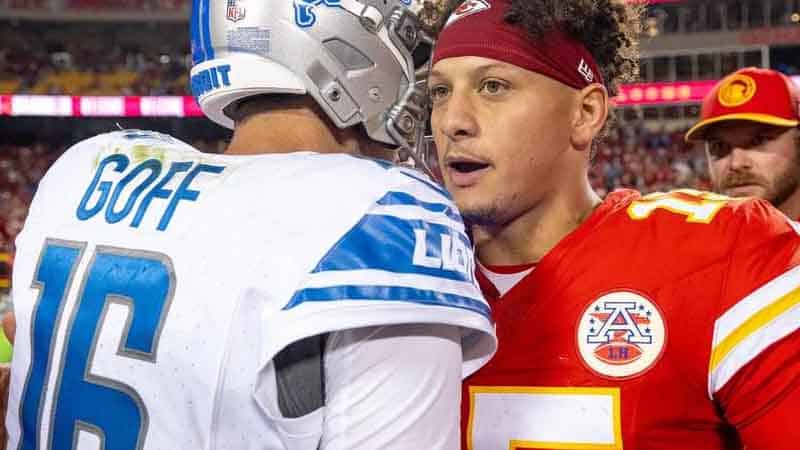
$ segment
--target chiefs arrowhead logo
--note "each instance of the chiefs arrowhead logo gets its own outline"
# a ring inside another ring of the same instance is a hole
[[[490,3],[486,0],[466,0],[451,14],[444,27],[446,27],[459,20],[467,16],[487,10],[491,8]]]

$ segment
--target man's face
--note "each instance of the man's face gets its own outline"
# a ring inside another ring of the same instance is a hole
[[[779,127],[744,121],[735,121],[717,125],[709,130],[707,138],[707,151],[711,180],[717,192],[734,197],[751,196],[766,199],[779,208],[800,186],[800,158],[798,146],[798,130],[794,128]]]
[[[480,225],[504,225],[536,206],[549,191],[553,191],[564,176],[558,168],[564,166],[563,157],[569,147],[575,104],[575,91],[542,75],[497,60],[469,56],[444,59],[434,66],[428,83],[433,106],[431,120],[440,166],[445,184],[467,220]]]

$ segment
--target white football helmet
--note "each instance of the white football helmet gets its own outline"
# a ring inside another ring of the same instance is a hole
[[[191,75],[192,92],[206,116],[222,126],[233,128],[233,121],[225,110],[247,96],[275,93],[311,95],[337,126],[341,128],[362,124],[371,139],[411,151],[422,144],[427,112],[427,95],[425,85],[433,38],[423,30],[417,16],[418,0],[194,0],[191,18],[191,37],[193,64]]]

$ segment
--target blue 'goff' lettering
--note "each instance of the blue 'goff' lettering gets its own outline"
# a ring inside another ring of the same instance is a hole
[[[77,216],[79,220],[86,220],[94,216],[104,207],[112,187],[112,183],[107,181],[100,182],[100,179],[106,167],[111,164],[115,164],[112,170],[121,173],[126,169],[130,161],[125,155],[113,155],[106,158],[99,164],[94,177],[79,205],[77,211]],[[96,203],[92,207],[87,207],[92,196],[95,192],[99,192],[100,195]]]
[[[117,181],[102,180],[115,172],[124,173],[131,163],[127,155],[117,154],[105,158],[99,163],[95,174],[77,208],[76,215],[79,220],[86,221],[104,211],[103,217],[108,224],[115,224],[124,220],[136,209],[130,227],[138,228],[152,207],[156,198],[167,202],[155,202],[163,207],[164,211],[157,225],[157,230],[162,231],[166,230],[181,202],[196,202],[202,192],[191,187],[198,175],[204,173],[213,175],[221,173],[225,166],[205,164],[197,164],[187,161],[173,162],[162,178],[162,163],[156,159],[150,159],[136,165]],[[178,187],[172,190],[165,187],[170,181],[184,173]]]
[[[155,159],[151,159],[138,165],[117,183],[105,213],[105,218],[108,223],[116,223],[124,219],[130,212],[139,196],[145,188],[149,186],[159,175],[161,171],[161,162]],[[115,207],[120,198],[122,192],[128,184],[145,171],[149,171],[149,174],[143,183],[134,188],[132,193],[128,197],[123,209],[119,212],[115,212]]]

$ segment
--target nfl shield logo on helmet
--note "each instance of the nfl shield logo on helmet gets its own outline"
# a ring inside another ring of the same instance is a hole
[[[228,0],[227,5],[226,19],[235,22],[240,20],[244,18],[246,10],[243,6],[239,5],[239,0]]]
[[[586,366],[601,376],[613,378],[628,378],[640,375],[653,367],[660,357],[665,347],[667,334],[662,314],[654,303],[642,295],[631,291],[617,291],[603,295],[591,303],[580,316],[577,328],[577,346],[582,359]]]

